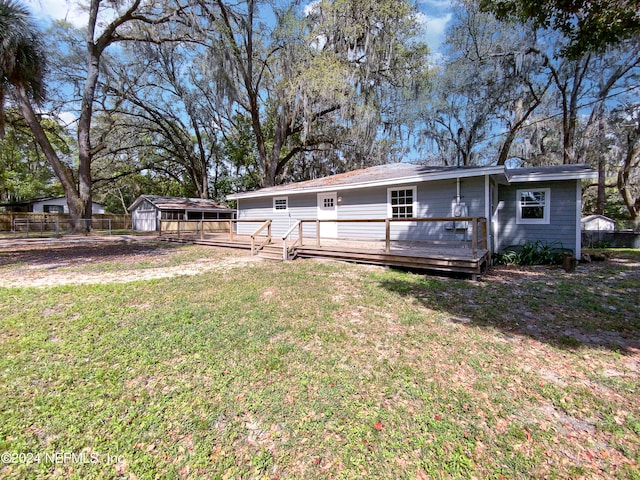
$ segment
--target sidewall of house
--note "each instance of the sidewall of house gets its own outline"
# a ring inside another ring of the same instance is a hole
[[[555,182],[515,183],[508,185],[500,185],[498,195],[498,230],[496,250],[501,251],[512,245],[522,245],[528,242],[540,241],[546,244],[578,251],[576,243],[576,219],[579,215],[579,204],[576,200],[577,181],[553,181]],[[517,224],[516,217],[517,189],[541,189],[550,188],[550,220],[548,224]]]
[[[451,217],[457,194],[457,179],[449,179],[437,181],[412,183],[400,185],[341,190],[337,191],[338,200],[337,219],[384,219],[389,216],[388,195],[389,188],[398,189],[416,187],[416,198],[414,202],[414,217]],[[242,219],[273,219],[272,235],[280,238],[298,220],[316,219],[317,215],[317,193],[278,195],[259,198],[242,198],[238,203],[238,221],[237,232],[241,234],[250,234],[258,228],[259,224],[247,222],[243,224]],[[442,222],[432,223],[408,222],[393,222],[391,228],[391,238],[395,240],[412,241],[436,241],[445,240],[452,241],[470,239],[471,226],[466,224],[466,229],[458,228],[453,229]],[[485,217],[485,176],[460,179],[460,201],[466,205],[468,216]],[[338,237],[345,239],[384,239],[385,233],[385,223],[338,223]],[[287,197],[288,210],[274,210],[273,198]],[[304,228],[304,236],[315,236],[315,224],[306,224]]]

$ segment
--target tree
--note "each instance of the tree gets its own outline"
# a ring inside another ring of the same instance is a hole
[[[49,196],[59,196],[63,194],[60,184],[56,180],[56,176],[43,155],[28,126],[20,114],[16,109],[7,109],[5,113],[5,135],[3,140],[0,144],[0,203],[11,202]],[[50,119],[43,121],[43,126],[50,140],[60,152],[68,151],[64,132],[58,123]]]
[[[20,110],[34,137],[61,183],[70,204],[70,213],[73,206],[75,183],[71,169],[61,161],[53,147],[31,102],[41,103],[45,96],[44,82],[45,62],[44,50],[40,40],[41,34],[34,24],[27,9],[10,0],[0,0],[0,105],[2,105],[2,118],[4,123],[4,108],[5,94],[9,88]],[[2,130],[4,136],[4,124]]]
[[[114,121],[106,122],[104,131],[106,148],[99,155],[115,155],[128,149],[155,151],[143,162],[146,169],[153,169],[156,162],[166,165],[173,164],[176,173],[192,196],[209,199],[211,183],[210,175],[220,171],[222,156],[220,141],[221,124],[215,103],[215,99],[191,58],[198,52],[197,46],[174,43],[140,45],[130,51],[126,63],[112,62],[106,75],[104,89],[113,99],[113,110],[107,113]],[[116,142],[116,138],[129,140]]]
[[[616,182],[616,186],[636,229],[640,226],[640,104],[635,103],[626,105],[615,112],[612,118],[612,122],[618,147],[613,151],[618,162],[618,168]]]
[[[563,55],[576,59],[580,58],[589,53],[602,53],[609,47],[618,45],[622,41],[636,37],[640,34],[640,0],[569,0],[561,2],[554,0],[480,0],[481,10],[492,12],[501,20],[517,20],[524,23],[531,22],[537,27],[554,29],[560,32],[568,39],[568,43],[562,50]]]
[[[237,118],[237,114],[249,119],[255,141],[257,169],[263,186],[273,185],[284,180],[295,158],[310,152],[347,149],[360,164],[368,160],[379,137],[385,106],[384,99],[403,90],[406,95],[412,81],[421,79],[427,67],[426,50],[415,38],[415,13],[407,1],[387,0],[320,1],[313,4],[305,15],[299,15],[294,1],[282,8],[271,8],[276,23],[270,26],[259,20],[270,3],[251,0],[235,3],[218,0],[214,2],[202,2],[201,32],[207,38],[208,68],[218,96],[228,100],[226,119]]]
[[[479,12],[473,1],[456,4],[454,20],[447,33],[443,60],[435,77],[431,96],[427,97],[428,104],[423,113],[426,126],[424,132],[425,138],[436,145],[437,157],[432,159],[438,163],[464,165],[493,162],[502,165],[510,158],[511,146],[530,117],[542,103],[551,84],[551,78],[546,74],[545,57],[537,50],[537,34],[532,28],[514,29],[513,25],[500,23],[490,14]],[[503,131],[504,135],[496,136],[496,131]],[[490,150],[496,150],[498,155],[492,154]]]

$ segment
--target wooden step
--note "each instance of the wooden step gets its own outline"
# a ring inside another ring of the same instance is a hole
[[[267,259],[274,260],[282,261],[283,252],[283,247],[278,245],[264,245],[257,253],[259,257]]]

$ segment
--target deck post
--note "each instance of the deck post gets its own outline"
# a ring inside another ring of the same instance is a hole
[[[472,221],[472,254],[475,259],[477,257],[478,241],[478,218],[474,217]]]
[[[233,222],[230,218],[229,223],[229,229],[230,241],[233,241]]]
[[[270,244],[272,239],[271,227],[272,223],[270,220],[267,227],[267,244]]]
[[[318,219],[316,219],[316,247],[320,248],[320,220]]]
[[[386,219],[385,220],[385,253],[388,254],[390,253],[390,219],[388,218]]]
[[[199,224],[200,232],[200,239],[203,240],[204,238],[204,231],[203,229],[204,225],[203,220],[200,220]]]
[[[180,227],[181,221],[179,220],[177,220],[177,237],[179,240],[180,236]]]
[[[482,240],[481,246],[484,250],[488,248],[487,221],[486,217],[482,223],[481,232],[481,242]]]
[[[299,223],[299,234],[298,232],[300,245],[301,247],[303,244],[303,222],[302,219]]]

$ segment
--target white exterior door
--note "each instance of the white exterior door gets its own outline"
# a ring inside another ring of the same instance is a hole
[[[335,220],[338,218],[337,211],[337,193],[333,192],[334,193],[322,193],[317,195],[317,218],[320,220]],[[323,238],[337,238],[338,234],[338,224],[335,222],[320,222],[320,236]]]

